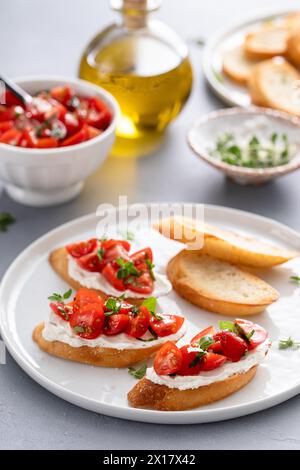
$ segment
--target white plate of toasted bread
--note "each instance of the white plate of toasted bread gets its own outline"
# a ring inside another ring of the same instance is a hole
[[[32,338],[33,330],[49,316],[48,297],[50,293],[67,292],[70,286],[49,263],[50,253],[77,240],[85,240],[95,236],[95,230],[99,218],[95,215],[86,216],[68,223],[50,232],[28,247],[13,263],[3,278],[0,291],[0,319],[1,333],[9,351],[17,362],[34,380],[59,397],[84,408],[111,416],[143,422],[178,424],[211,422],[238,417],[271,407],[296,395],[300,390],[299,370],[300,354],[297,344],[300,338],[300,285],[297,280],[300,273],[300,234],[280,223],[257,215],[228,208],[206,205],[204,209],[205,224],[191,224],[190,219],[169,219],[155,222],[154,227],[161,232],[165,224],[169,224],[169,239],[173,240],[177,224],[182,224],[194,233],[203,234],[204,244],[201,250],[188,250],[189,241],[183,234],[179,241],[185,245],[184,251],[180,251],[167,263],[166,272],[173,289],[158,300],[162,309],[185,317],[187,331],[177,344],[193,343],[194,335],[208,326],[218,328],[219,321],[227,325],[235,323],[239,316],[238,324],[253,324],[258,331],[268,332],[268,341],[263,350],[264,361],[258,365],[255,359],[258,353],[251,351],[250,344],[257,337],[253,329],[245,339],[250,343],[240,368],[238,362],[227,362],[220,367],[223,379],[213,379],[219,375],[218,369],[212,371],[202,368],[199,377],[174,377],[174,373],[162,378],[162,384],[179,379],[180,387],[172,386],[172,393],[165,393],[169,385],[161,385],[152,368],[152,358],[148,358],[146,378],[130,375],[127,368],[95,367],[94,363],[65,357],[46,347],[40,347]],[[186,380],[199,381],[207,384],[190,390]],[[225,327],[225,335],[234,335]],[[140,406],[146,396],[147,406]],[[202,344],[204,357],[209,357]]]
[[[273,108],[299,116],[300,112],[299,85],[300,81],[300,11],[282,10],[281,11],[264,13],[244,21],[240,21],[234,26],[216,35],[206,44],[204,52],[204,72],[210,86],[223,101],[230,105],[247,106],[251,104]]]

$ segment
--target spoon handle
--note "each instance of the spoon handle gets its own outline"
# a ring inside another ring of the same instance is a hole
[[[32,96],[24,90],[19,86],[6,77],[2,75],[0,75],[0,81],[2,81],[5,85],[8,90],[16,97],[27,107],[32,101]]]

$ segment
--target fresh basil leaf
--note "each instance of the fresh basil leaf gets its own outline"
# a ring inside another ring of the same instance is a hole
[[[83,333],[85,332],[85,328],[82,326],[78,325],[78,326],[73,327],[73,330],[77,333]]]
[[[300,283],[300,277],[298,276],[292,276],[291,275],[290,280],[297,283]]]
[[[298,342],[294,340],[290,337],[288,339],[284,340],[279,340],[279,349],[299,349],[300,347],[300,342]]]
[[[235,332],[235,326],[233,322],[229,321],[219,321],[219,328],[222,330],[227,330],[233,332]]]
[[[8,226],[14,223],[15,223],[16,220],[15,219],[10,213],[6,212],[0,212],[0,232],[5,232],[8,230]]]
[[[139,368],[129,367],[128,369],[128,373],[135,378],[139,380],[143,378],[145,376],[147,368],[147,364],[145,363]]]
[[[64,293],[63,296],[63,297],[65,300],[70,298],[70,295],[71,297],[73,291],[71,290],[73,289],[70,289]]]
[[[212,335],[206,335],[201,338],[200,339],[198,343],[201,350],[202,349],[203,351],[207,351],[207,350],[214,342]]]

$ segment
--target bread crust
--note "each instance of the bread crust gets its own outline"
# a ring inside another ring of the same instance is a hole
[[[239,45],[239,47],[226,51],[223,57],[223,72],[231,79],[237,83],[241,85],[247,85],[248,79],[252,68],[256,65],[257,61],[249,59],[245,56],[243,47]],[[231,53],[236,61],[236,63],[232,60]],[[239,66],[238,61],[241,61]]]
[[[194,235],[201,233],[205,239],[201,251],[206,254],[215,258],[234,264],[260,268],[269,268],[286,262],[298,256],[298,253],[264,244],[274,253],[263,253],[263,250],[255,251],[251,251],[236,244],[234,240],[248,241],[248,238],[205,224],[200,227],[196,227],[193,220],[185,218],[175,218],[161,219],[155,226],[157,230],[173,239],[189,244]],[[258,246],[263,246],[259,241]],[[185,235],[190,236],[187,239]],[[177,238],[180,233],[181,237]]]
[[[289,37],[287,45],[287,56],[291,63],[292,62],[295,66],[299,67],[300,65],[300,33],[299,31]]]
[[[223,381],[213,383],[209,385],[199,387],[195,389],[181,390],[174,388],[170,388],[164,385],[156,384],[145,378],[138,382],[128,394],[128,399],[131,406],[138,408],[150,408],[163,411],[181,411],[206,405],[222,399],[238,391],[250,382],[254,377],[257,370],[257,366],[253,366],[250,370],[242,374],[236,374]]]
[[[68,269],[68,255],[67,251],[65,247],[60,247],[51,252],[49,256],[49,262],[54,271],[70,286],[77,291],[81,288],[85,287],[71,277],[69,276]],[[134,305],[139,305],[143,302],[144,298],[131,298],[129,297],[125,300]],[[111,296],[102,291],[94,289],[89,289],[97,292],[101,296],[104,301]]]
[[[185,257],[194,256],[193,252],[186,251],[179,254],[169,262],[167,269],[167,274],[174,289],[179,295],[193,304],[198,306],[206,310],[228,316],[234,316],[232,317],[251,315],[257,314],[263,311],[269,305],[273,302],[278,299],[278,293],[270,286],[270,290],[269,297],[264,300],[266,301],[259,303],[253,303],[249,298],[243,303],[236,301],[236,302],[223,299],[219,296],[213,297],[201,290],[201,286],[196,288],[192,286],[190,280],[187,276],[186,271],[181,264]],[[255,276],[247,272],[243,271],[243,274],[250,278],[252,282],[260,283],[264,282]]]
[[[160,349],[161,344],[147,348],[135,349],[125,349],[121,350],[113,348],[83,346],[75,348],[65,343],[58,341],[49,341],[45,340],[42,334],[44,327],[44,323],[41,323],[34,329],[32,337],[41,350],[51,355],[72,361],[96,366],[116,368],[121,368],[126,367],[147,359]]]
[[[255,32],[251,32],[246,35],[244,43],[244,50],[246,55],[249,59],[256,60],[266,60],[271,58],[277,56],[285,55],[287,51],[287,42],[289,31],[287,27],[283,26],[275,26],[273,27],[263,28],[260,30]],[[281,35],[285,38],[278,47],[274,47],[272,50],[270,47],[265,47],[262,40],[261,45],[255,44],[255,41],[259,35],[269,35],[270,33],[272,34],[276,33]]]

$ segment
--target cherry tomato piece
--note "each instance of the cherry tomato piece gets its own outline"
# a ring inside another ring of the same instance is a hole
[[[219,354],[215,354],[214,352],[207,352],[203,357],[201,370],[204,371],[210,371],[215,369],[221,366],[226,362],[227,358],[223,355]]]
[[[62,146],[66,146],[79,144],[87,140],[88,140],[89,135],[88,133],[88,129],[87,125],[84,124],[82,128],[72,136],[68,137],[62,141],[60,145]]]
[[[122,333],[127,327],[129,320],[129,319],[128,315],[120,314],[114,314],[106,318],[106,324],[103,333],[108,336],[115,335]]]
[[[199,342],[199,340],[203,337],[207,335],[214,335],[215,331],[215,328],[212,326],[210,326],[200,332],[192,338],[191,343],[192,346],[197,346]]]
[[[67,105],[70,99],[72,98],[73,94],[72,88],[68,85],[64,85],[66,86],[59,86],[55,87],[50,90],[50,96],[54,99],[65,105]]]
[[[259,325],[252,322],[248,320],[242,319],[236,319],[234,323],[241,329],[243,333],[246,337],[248,336],[247,342],[248,346],[248,349],[251,350],[255,348],[262,343],[267,339],[268,335],[265,329]]]
[[[224,355],[233,362],[238,362],[244,355],[248,349],[246,341],[241,338],[235,334],[229,331],[223,331],[221,335],[220,344]]]
[[[8,130],[12,129],[14,127],[14,123],[11,119],[10,121],[6,121],[0,122],[0,135],[7,131]]]
[[[79,121],[77,117],[74,113],[68,112],[67,112],[64,117],[64,123],[66,127],[68,136],[70,136],[74,134],[79,131],[80,127],[80,125]],[[92,138],[90,134],[90,128],[88,128],[89,134],[89,138]]]
[[[145,263],[146,260],[149,260],[152,264],[153,260],[153,256],[152,249],[149,247],[143,249],[138,251],[131,255],[131,259],[134,264],[137,265],[141,263]]]
[[[150,320],[151,316],[149,310],[144,306],[140,306],[137,313],[129,313],[128,318],[128,324],[125,330],[125,333],[130,336],[137,338],[141,338],[148,330],[150,324]]]
[[[10,145],[17,146],[21,140],[22,136],[22,132],[15,129],[9,129],[0,136],[0,143],[5,143]]]
[[[125,280],[125,282],[126,288],[134,292],[139,293],[146,295],[150,294],[153,292],[154,286],[154,281],[151,276],[149,272],[144,272],[144,273],[139,276],[140,277],[135,276],[131,276]]]
[[[158,337],[164,337],[173,334],[177,333],[183,324],[184,320],[184,318],[176,315],[164,314],[162,320],[158,320],[153,315],[151,318],[151,326],[152,330],[156,333]]]
[[[34,148],[41,148],[39,149],[48,148],[53,148],[58,147],[59,143],[58,139],[57,139],[53,137],[46,137],[44,138],[38,138],[34,146]]]
[[[98,272],[100,273],[103,269],[104,265],[97,252],[92,252],[92,253],[82,256],[79,258],[75,258],[78,265],[83,269],[92,272]]]
[[[93,339],[98,337],[102,333],[105,319],[103,309],[103,305],[100,303],[89,303],[74,311],[70,318],[70,325],[75,333],[82,338],[87,339]]]
[[[161,348],[156,355],[154,362],[154,369],[157,374],[162,376],[174,374],[178,372],[181,368],[183,359],[181,350],[172,342],[168,341]]]
[[[126,289],[124,283],[122,279],[118,279],[117,275],[118,269],[113,266],[112,263],[107,263],[103,269],[102,274],[111,285],[116,289],[120,291],[124,291]]]
[[[186,345],[180,348],[182,356],[182,363],[180,368],[178,374],[182,376],[189,376],[198,375],[202,368],[202,363],[203,357],[199,351],[190,349],[196,349],[190,345]]]
[[[73,243],[66,246],[66,249],[71,256],[75,258],[79,258],[88,254],[96,250],[97,246],[97,240],[98,239],[94,238],[84,242],[74,243]]]
[[[74,302],[78,309],[85,305],[91,303],[98,303],[102,305],[103,307],[103,301],[99,294],[96,292],[90,289],[86,288],[80,288],[77,292],[75,297]]]
[[[70,317],[70,313],[72,313],[72,309],[67,305],[66,305],[62,302],[51,302],[50,305],[51,310],[57,315],[65,321],[69,321]]]

